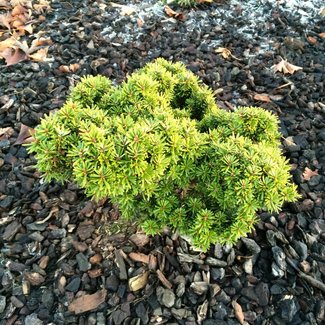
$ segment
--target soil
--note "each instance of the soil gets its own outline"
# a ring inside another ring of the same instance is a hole
[[[32,35],[27,37],[28,42],[40,36],[52,39],[46,60],[39,62],[28,60],[8,66],[0,59],[0,324],[264,324],[323,324],[325,320],[325,73],[325,18],[321,15],[325,4],[321,0],[305,1],[301,0],[279,1],[262,0],[205,2],[194,8],[183,9],[171,3],[170,7],[180,14],[171,17],[166,14],[164,4],[152,0],[138,1],[120,1],[118,5],[103,1],[50,1],[51,11],[45,11],[44,18],[36,24]],[[61,108],[72,88],[82,76],[103,74],[118,84],[134,71],[157,57],[182,62],[213,89],[218,104],[222,109],[233,110],[238,106],[259,106],[271,111],[279,117],[283,151],[291,164],[292,179],[298,186],[301,198],[298,202],[285,205],[280,213],[261,213],[255,231],[232,247],[215,245],[206,253],[198,252],[183,238],[167,229],[161,236],[147,237],[132,224],[119,222],[117,210],[106,200],[94,203],[74,184],[45,183],[35,166],[35,159],[21,143],[26,141],[28,127],[35,128],[43,115]],[[297,67],[292,74],[275,70],[282,60]]]

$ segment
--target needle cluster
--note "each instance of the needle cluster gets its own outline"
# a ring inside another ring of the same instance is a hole
[[[158,233],[167,226],[191,237],[195,245],[206,251],[212,243],[233,243],[251,231],[258,220],[257,212],[263,209],[270,211],[279,211],[284,201],[294,201],[298,196],[295,186],[290,183],[290,168],[279,147],[278,119],[263,108],[244,107],[230,113],[218,108],[210,89],[180,63],[171,63],[163,59],[158,59],[131,75],[122,85],[115,86],[107,79],[101,76],[87,76],[73,89],[66,103],[59,111],[44,118],[34,134],[35,141],[29,146],[29,151],[36,154],[38,169],[44,173],[45,180],[74,181],[84,189],[87,195],[97,200],[107,197],[118,206],[123,217],[137,220],[146,233],[153,235]]]

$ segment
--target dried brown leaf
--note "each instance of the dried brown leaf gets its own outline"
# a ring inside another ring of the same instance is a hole
[[[279,63],[273,66],[272,65],[272,70],[273,68],[274,72],[282,72],[285,74],[287,73],[292,74],[299,70],[301,70],[304,68],[297,66],[296,66],[283,59],[279,62]]]
[[[237,303],[234,299],[232,302],[233,309],[234,307],[234,312],[235,316],[239,322],[240,324],[244,324],[244,315],[242,309],[242,308],[239,303]]]
[[[34,61],[39,62],[43,62],[47,60],[48,48],[49,47],[45,47],[45,48],[40,49],[36,52],[33,54],[29,54],[29,58],[30,58]]]
[[[16,40],[15,38],[11,37],[12,38],[8,38],[3,41],[0,41],[0,52],[1,52],[7,49],[12,47],[15,44]]]
[[[11,28],[10,23],[11,23],[13,18],[12,18],[11,14],[4,14],[0,15],[0,26],[3,26],[6,27],[10,32]]]
[[[215,50],[217,54],[218,53],[219,53],[226,59],[231,56],[231,51],[229,49],[222,47],[220,47]]]
[[[318,34],[321,38],[325,38],[325,32],[320,33]]]
[[[8,48],[1,52],[0,53],[0,57],[3,57],[6,61],[6,65],[9,66],[18,63],[27,59],[27,55],[22,51],[21,50],[16,48],[17,49],[15,49]]]
[[[168,6],[166,5],[164,8],[165,13],[170,17],[174,18],[178,20],[183,21],[185,20],[185,15],[183,13],[177,12],[172,9]]]
[[[8,139],[13,135],[14,131],[14,129],[10,127],[5,127],[7,128],[0,128],[0,141],[3,140]]]
[[[137,9],[128,6],[119,4],[117,3],[111,2],[112,7],[116,7],[121,9],[120,15],[121,14],[123,16],[127,16],[133,14],[136,10]]]
[[[32,134],[35,132],[34,129],[31,128],[26,125],[22,124],[21,125],[21,126],[19,134],[14,144],[17,145],[28,143],[30,143],[30,139]]]
[[[13,8],[11,13],[13,17],[14,16],[21,15],[21,14],[24,15],[27,11],[28,10],[24,7],[20,5],[18,5]]]
[[[79,314],[88,311],[96,309],[97,307],[105,301],[107,293],[107,289],[102,289],[102,290],[95,292],[97,293],[82,296],[75,299],[74,299],[68,307],[69,312],[74,312],[75,314]]]
[[[307,167],[305,167],[305,169],[303,173],[303,179],[307,181],[308,181],[312,178],[311,177],[318,175],[318,170],[312,171],[314,170],[312,170]]]
[[[254,99],[258,101],[267,102],[271,102],[271,100],[268,94],[264,93],[258,94],[257,92],[254,96]]]

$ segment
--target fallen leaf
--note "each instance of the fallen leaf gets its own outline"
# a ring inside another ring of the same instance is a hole
[[[12,16],[9,14],[3,14],[1,15],[0,16],[0,26],[4,26],[4,27],[8,28],[9,32],[11,29],[11,28],[10,24],[12,20]]]
[[[282,72],[285,74],[287,73],[292,74],[299,70],[301,70],[304,68],[297,66],[296,66],[283,59],[279,62],[279,63],[271,67],[272,68],[274,72]]]
[[[40,49],[36,52],[33,54],[29,54],[29,56],[33,61],[40,62],[45,62],[47,60],[48,48],[49,47],[45,47],[45,48]]]
[[[147,271],[142,274],[140,274],[129,279],[128,283],[130,291],[137,291],[145,287],[148,281],[149,273],[149,271]]]
[[[114,7],[120,8],[121,10],[121,15],[124,16],[133,14],[136,10],[137,9],[128,6],[119,4],[113,2],[109,3]]]
[[[14,129],[10,127],[5,127],[7,128],[0,128],[0,141],[8,139],[14,134]]]
[[[318,170],[313,171],[307,167],[305,167],[305,169],[303,173],[303,179],[307,181],[308,181],[312,178],[311,177],[318,175]]]
[[[321,38],[325,38],[325,32],[320,33],[318,34]]]
[[[11,37],[12,38],[8,38],[2,41],[0,41],[0,52],[1,52],[7,49],[12,47],[15,44],[16,40],[15,38]]]
[[[232,56],[231,51],[229,49],[222,47],[217,48],[215,51],[217,52],[215,53],[220,53],[223,57],[223,58],[227,59],[228,57]]]
[[[27,55],[22,51],[20,49],[16,49],[8,48],[1,52],[0,53],[0,57],[3,57],[6,61],[6,66],[8,66],[16,64],[27,59]]]
[[[309,36],[308,35],[307,40],[310,44],[315,45],[317,43],[317,39],[315,37]]]
[[[96,309],[97,307],[105,301],[107,293],[107,289],[102,289],[102,290],[95,292],[97,293],[85,295],[74,299],[68,307],[69,312],[74,312],[75,314],[79,314],[88,311]]]
[[[22,124],[21,125],[21,126],[19,134],[14,144],[14,145],[18,145],[23,144],[30,143],[32,139],[33,139],[31,135],[35,132],[34,129],[31,128],[26,125]]]
[[[21,14],[25,14],[27,11],[27,9],[21,5],[16,5],[18,6],[15,6],[12,10],[11,14],[14,16],[21,15]]]
[[[258,101],[267,102],[271,102],[270,98],[268,94],[263,93],[259,94],[257,92],[254,96],[254,99]]]
[[[0,0],[0,9],[6,9],[4,10],[9,9],[11,8],[11,6],[8,0]]]
[[[319,13],[323,18],[325,15],[325,7],[321,9]]]
[[[177,12],[172,9],[168,6],[166,5],[164,8],[164,10],[168,16],[176,19],[182,21],[184,21],[186,17],[185,16],[183,13]]]
[[[242,307],[237,302],[233,300],[232,303],[233,309],[234,307],[234,312],[235,316],[239,322],[240,324],[244,324],[244,315],[242,309]]]

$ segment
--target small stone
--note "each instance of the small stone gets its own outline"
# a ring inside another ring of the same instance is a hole
[[[107,289],[112,291],[115,292],[117,291],[119,285],[119,281],[116,275],[113,274],[108,277],[107,277],[106,281],[106,285],[105,286]]]
[[[244,262],[243,267],[244,270],[246,274],[248,274],[252,275],[253,273],[253,261],[250,257],[250,259],[248,259]]]
[[[313,222],[309,225],[309,229],[311,230],[313,234],[319,235],[323,232],[325,232],[325,220],[323,219],[315,219],[317,220],[313,220]]]
[[[205,264],[212,266],[219,267],[225,267],[227,266],[227,262],[222,260],[217,259],[212,257],[207,257],[205,261]]]
[[[43,305],[49,310],[51,310],[53,306],[54,302],[54,295],[51,289],[45,289],[42,295],[41,300]]]
[[[224,278],[225,274],[225,269],[221,268],[211,268],[210,272],[211,276],[211,277],[214,281],[221,280]]]
[[[5,310],[6,306],[6,297],[2,295],[0,295],[0,314]]]
[[[85,221],[79,225],[77,229],[77,233],[81,240],[81,241],[85,241],[86,239],[90,238],[95,229],[95,226],[89,221]]]
[[[76,293],[79,289],[81,282],[81,281],[80,277],[76,277],[72,279],[68,285],[66,285],[65,289],[68,291],[74,292]]]
[[[141,320],[144,325],[149,323],[149,317],[148,310],[145,306],[143,302],[141,302],[136,305],[135,311],[137,315]]]
[[[270,294],[269,289],[267,283],[260,282],[256,285],[255,290],[256,294],[258,298],[258,304],[263,307],[267,306],[269,302],[269,296]]]
[[[60,229],[55,229],[50,232],[48,236],[49,239],[61,239],[66,237],[66,230],[63,228],[58,228]]]
[[[25,319],[25,323],[23,324],[28,325],[42,325],[44,324],[43,321],[40,320],[37,316],[37,314],[33,313],[31,315],[27,315]]]
[[[182,297],[184,295],[185,291],[185,283],[181,282],[182,283],[179,283],[176,289],[176,293],[177,297]]]
[[[18,308],[22,308],[24,305],[24,303],[15,296],[11,296],[10,300],[15,307]],[[0,312],[1,314],[1,310]]]
[[[5,241],[9,241],[13,239],[13,238],[17,233],[20,229],[21,226],[18,221],[14,220],[13,222],[8,225],[5,229],[4,234],[3,232],[2,239]]]
[[[199,282],[195,282],[191,283],[190,288],[192,289],[194,293],[198,295],[202,295],[206,293],[207,292],[209,288],[209,284],[205,282],[201,281]]]
[[[247,248],[248,251],[253,255],[259,254],[261,250],[261,249],[257,243],[252,239],[248,238],[241,238],[242,241]]]
[[[90,263],[88,261],[87,257],[82,253],[78,253],[76,256],[76,258],[80,272],[84,272],[90,269],[91,267]]]
[[[45,278],[40,274],[36,272],[25,272],[24,275],[25,279],[32,285],[34,286],[38,286],[43,283],[45,282]]]
[[[218,320],[225,320],[228,314],[227,309],[224,303],[220,302],[213,307],[214,313],[214,318]],[[212,324],[216,324],[216,321],[215,323]]]
[[[285,273],[286,267],[285,255],[283,251],[280,247],[276,246],[272,247],[273,258],[276,261],[272,263],[272,274],[276,277],[282,278],[283,277]]]
[[[283,320],[288,324],[291,322],[298,311],[298,309],[297,304],[293,298],[284,298],[280,303],[280,315],[282,319]]]
[[[161,297],[161,304],[168,308],[170,308],[174,306],[176,298],[174,292],[172,290],[168,289],[163,289],[163,291]]]
[[[295,250],[299,256],[301,261],[306,260],[308,255],[308,249],[306,244],[300,241],[295,240],[294,239],[292,243]]]
[[[186,318],[188,313],[186,309],[185,308],[175,309],[177,308],[172,308],[171,311],[172,315],[178,320],[180,320]]]

